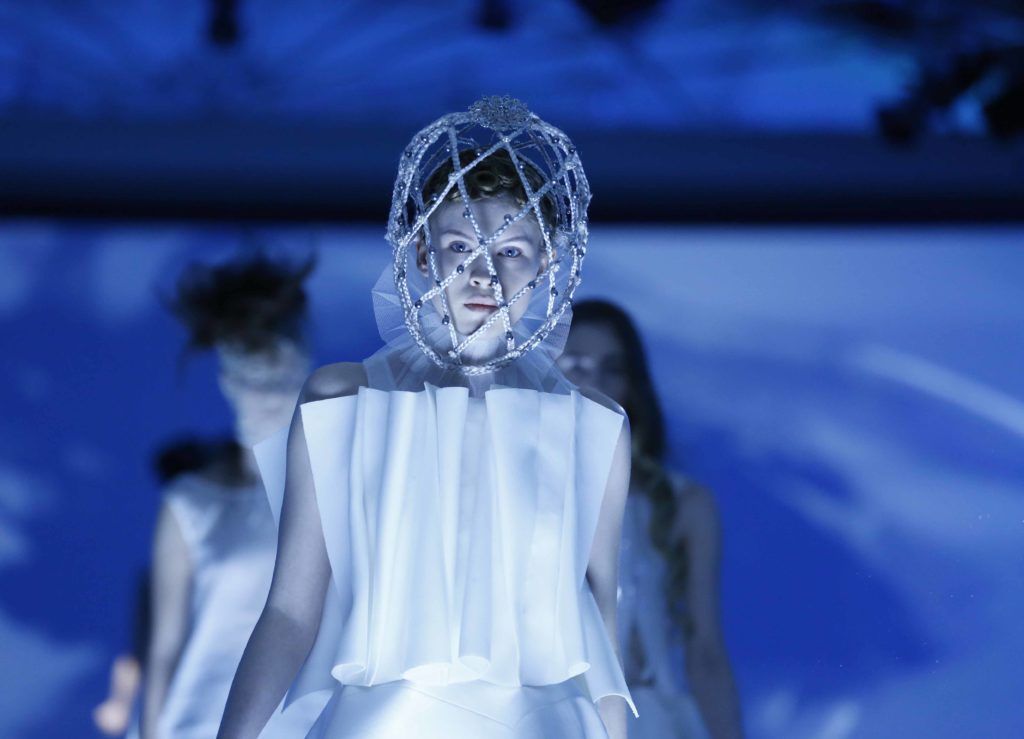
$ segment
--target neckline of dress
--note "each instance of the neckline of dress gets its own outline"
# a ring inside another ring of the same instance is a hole
[[[181,475],[170,483],[171,487],[182,485],[190,485],[218,495],[229,497],[239,497],[249,494],[254,494],[258,491],[262,494],[262,485],[258,479],[243,485],[231,486],[220,483],[210,479],[199,472],[189,472]]]
[[[480,395],[473,395],[467,387],[458,385],[446,386],[438,386],[428,382],[424,382],[424,388],[417,390],[391,389],[387,390],[372,387],[368,385],[359,385],[354,393],[306,401],[298,404],[300,407],[328,401],[335,401],[347,398],[357,398],[363,391],[384,394],[418,395],[430,392],[447,391],[461,391],[469,395],[469,401],[477,400],[484,401],[489,393],[507,391],[530,392],[540,395],[571,398],[577,397],[600,406],[601,404],[589,398],[574,387],[567,393],[555,393],[533,388],[522,388],[495,383]]]

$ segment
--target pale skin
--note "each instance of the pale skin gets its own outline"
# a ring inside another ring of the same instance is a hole
[[[509,299],[547,268],[548,258],[537,222],[533,218],[525,217],[509,226],[488,248],[505,299]],[[479,328],[498,307],[485,259],[481,255],[472,261],[446,288],[446,296],[455,330],[467,336]],[[461,201],[442,203],[430,219],[431,245],[435,247],[438,272],[443,276],[453,273],[478,245],[472,225],[464,215],[466,207]],[[502,226],[505,215],[515,215],[521,206],[505,195],[472,202],[471,207],[484,236],[494,233]],[[524,314],[529,296],[525,294],[509,307],[509,320],[513,324]],[[429,275],[427,250],[422,240],[417,246],[417,265],[423,274]],[[481,340],[497,336],[505,331],[499,319],[481,336]],[[469,344],[466,357],[478,359],[474,353],[486,343],[480,341]]]
[[[104,734],[110,736],[120,736],[127,730],[131,715],[132,706],[141,680],[141,672],[139,663],[133,655],[121,654],[115,660],[111,669],[110,690],[107,699],[93,710],[93,718],[96,728]]]
[[[152,624],[146,663],[140,731],[142,739],[159,739],[158,722],[182,654],[190,634],[190,610],[194,571],[188,547],[176,517],[168,504],[164,503],[159,512],[154,534],[151,597]],[[255,417],[276,427],[288,421],[297,391],[288,368],[280,369],[275,359],[253,355],[251,370],[261,370],[270,377],[279,379],[283,386],[269,392],[239,376],[222,374],[219,383],[237,418],[244,420]],[[215,482],[227,486],[254,482],[257,478],[255,461],[249,451],[243,457],[243,479],[231,479],[235,472],[217,468],[205,470],[204,475]],[[287,389],[290,381],[293,389]]]
[[[739,700],[721,628],[719,605],[719,581],[721,534],[717,509],[712,494],[706,488],[674,479],[673,483],[677,504],[677,512],[671,529],[673,540],[687,552],[686,586],[683,595],[685,619],[681,626],[686,657],[687,679],[705,724],[712,739],[737,739],[743,735]],[[563,365],[570,379],[583,387],[597,388],[620,403],[625,402],[629,389],[625,350],[616,332],[603,322],[573,323],[565,349]]]
[[[278,556],[268,601],[245,651],[230,692],[218,739],[246,739],[257,736],[281,701],[314,643],[331,574],[314,489],[299,408],[291,420],[288,442],[284,503],[282,509]],[[618,654],[615,614],[618,571],[618,548],[630,469],[630,438],[628,424],[624,425],[615,450],[586,574],[612,644]],[[502,289],[507,296],[538,273],[545,264],[537,225],[526,223],[521,231],[491,245]],[[468,270],[448,287],[448,299],[457,328],[465,334],[479,326],[490,312],[474,306],[474,300],[486,306],[488,272]],[[367,382],[362,364],[340,363],[320,368],[309,377],[300,397],[300,403],[355,394]],[[451,245],[473,233],[461,215],[464,205],[452,203],[464,230],[462,237],[454,231],[454,217],[441,213],[432,238],[442,259],[462,261],[463,249]],[[612,739],[626,739],[626,705],[620,698],[604,697],[597,707]],[[516,212],[503,197],[474,202],[482,227],[496,230],[506,212]],[[615,403],[598,392],[588,393],[590,399],[621,411]],[[534,240],[511,249],[511,239]]]

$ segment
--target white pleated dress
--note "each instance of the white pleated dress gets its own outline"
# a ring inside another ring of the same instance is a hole
[[[475,398],[465,388],[425,386],[420,392],[362,389],[355,395],[303,404],[301,413],[332,578],[317,639],[285,702],[300,703],[316,692],[329,694],[332,700],[309,736],[337,739],[344,737],[606,737],[593,702],[609,694],[631,699],[585,574],[613,452],[622,428],[622,416],[575,393],[561,395],[498,386]],[[284,488],[287,429],[255,447],[272,508],[279,512]]]
[[[225,487],[198,475],[181,475],[165,492],[164,497],[183,535],[192,565],[189,633],[172,680],[157,725],[160,739],[209,739],[216,735],[235,673],[245,647],[267,599],[276,553],[277,529],[262,486]],[[299,707],[286,718],[277,714],[261,736],[269,738],[302,736],[317,717],[307,707]]]

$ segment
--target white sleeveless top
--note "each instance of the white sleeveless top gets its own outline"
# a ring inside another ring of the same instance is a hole
[[[477,680],[508,686],[556,684],[582,673],[593,700],[619,694],[635,709],[585,575],[612,457],[622,426],[622,416],[574,392],[566,396],[498,386],[475,398],[465,388],[428,386],[418,392],[359,389],[358,394],[302,404],[301,414],[332,577],[317,640],[285,702],[341,684],[369,686],[401,679],[438,686]],[[254,448],[273,511],[279,515],[284,490],[287,428]]]
[[[164,498],[179,526],[191,559],[190,630],[158,721],[160,737],[210,737],[217,731],[234,674],[251,632],[261,612],[268,593],[276,550],[275,524],[260,485],[229,488],[192,474],[181,476],[165,490]]]

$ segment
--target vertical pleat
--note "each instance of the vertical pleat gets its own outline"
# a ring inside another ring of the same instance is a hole
[[[364,597],[366,581],[365,568],[366,553],[353,533],[362,530],[358,517],[353,518],[349,503],[351,497],[349,468],[332,463],[337,457],[358,460],[359,435],[355,432],[361,425],[357,418],[358,406],[355,398],[339,398],[304,404],[301,408],[303,425],[327,554],[331,564],[333,589],[344,604],[351,603],[341,632],[321,626],[322,639],[319,635],[311,656],[321,654],[326,639],[337,639],[336,670],[361,673],[366,654],[354,654],[343,648],[344,636],[359,628],[360,602]],[[325,611],[333,622],[339,610],[332,604],[325,604]],[[355,650],[365,650],[366,641],[365,637],[356,641]],[[317,659],[306,663],[321,662]],[[329,588],[328,597],[333,597]]]
[[[370,661],[370,609],[374,586],[372,568],[374,564],[374,542],[372,536],[373,529],[367,525],[375,505],[374,499],[367,499],[364,490],[365,482],[380,471],[378,456],[381,452],[377,445],[368,444],[364,433],[357,433],[348,469],[350,497],[346,502],[349,508],[351,525],[348,533],[352,555],[352,573],[353,603],[340,649],[339,664],[334,671],[341,681],[346,673],[351,681],[367,681],[366,671]],[[357,429],[366,429],[368,408],[364,398],[357,396],[351,400],[355,406]],[[322,523],[325,529],[331,525],[330,520],[321,512]],[[335,461],[335,466],[344,467],[337,461],[346,459],[339,454]],[[371,511],[366,511],[369,503]]]
[[[426,393],[431,402],[433,410],[433,434],[435,441],[437,472],[435,484],[439,497],[441,524],[440,534],[443,551],[443,568],[445,589],[442,595],[454,621],[453,625],[457,628],[461,614],[455,602],[456,580],[465,580],[459,566],[461,558],[459,554],[459,516],[464,506],[471,507],[472,501],[462,500],[462,460],[465,445],[461,441],[462,432],[466,427],[466,409],[468,402],[468,392],[462,388],[436,389],[428,386]],[[457,655],[457,644],[451,643],[451,655]]]
[[[458,653],[461,663],[468,670],[486,671],[494,661],[492,649],[494,617],[491,606],[494,602],[492,571],[492,550],[497,539],[493,527],[494,519],[492,497],[489,493],[491,459],[483,451],[487,445],[486,416],[482,403],[467,403],[459,491],[461,498],[458,539],[460,557],[456,596],[460,615],[458,639]]]
[[[560,579],[571,578],[571,563],[567,568],[562,560],[562,538],[573,533],[563,527],[566,504],[573,496],[570,479],[572,453],[574,445],[574,419],[569,396],[545,395],[537,394],[540,435],[536,440],[536,500],[534,532],[528,555],[524,593],[524,629],[537,653],[549,655],[549,659],[535,661],[528,665],[529,672],[524,671],[523,679],[531,684],[548,684],[564,678],[565,661],[561,636],[564,625],[559,622],[558,596]]]
[[[538,491],[533,475],[537,467],[538,440],[542,433],[539,410],[540,400],[537,393],[512,389],[488,391],[484,401],[487,413],[489,450],[494,461],[492,486],[495,502],[494,526],[498,532],[500,547],[495,553],[500,559],[493,571],[493,577],[504,587],[496,594],[504,599],[502,615],[508,622],[502,643],[509,645],[511,653],[499,663],[511,672],[504,678],[518,680],[522,678],[524,650],[529,642],[529,604],[526,599],[529,552],[535,532]]]
[[[431,395],[424,393],[395,392],[385,395],[391,400],[386,423],[387,435],[385,473],[381,482],[378,527],[379,597],[374,600],[374,627],[379,626],[373,648],[382,655],[383,668],[372,675],[373,682],[380,682],[379,676],[401,675],[420,668],[428,680],[444,680],[451,660],[451,626],[448,610],[440,494],[438,487],[436,423]]]
[[[512,388],[491,389],[483,398],[470,398],[465,388],[427,388],[424,392],[386,392],[364,388],[355,396],[303,404],[302,413],[325,541],[333,573],[329,607],[312,655],[296,684],[322,685],[303,673],[322,668],[328,648],[334,645],[333,676],[342,683],[368,685],[404,678],[434,685],[478,679],[502,685],[559,683],[585,670],[592,697],[628,693],[584,574],[623,417],[576,394],[562,396]],[[277,512],[283,484],[284,439],[273,438],[257,456]]]
[[[362,394],[368,411],[366,429],[376,429],[376,440],[364,432],[363,436],[368,445],[373,442],[382,451],[378,469],[382,470],[379,485],[366,486],[362,491],[367,505],[367,522],[371,541],[372,585],[373,591],[370,601],[368,683],[374,684],[381,673],[381,661],[388,671],[404,658],[404,634],[399,628],[405,615],[389,607],[398,571],[406,564],[395,550],[402,500],[408,480],[409,452],[414,434],[411,424],[414,418],[403,405],[403,399],[412,399],[406,392],[385,394],[366,392]]]

